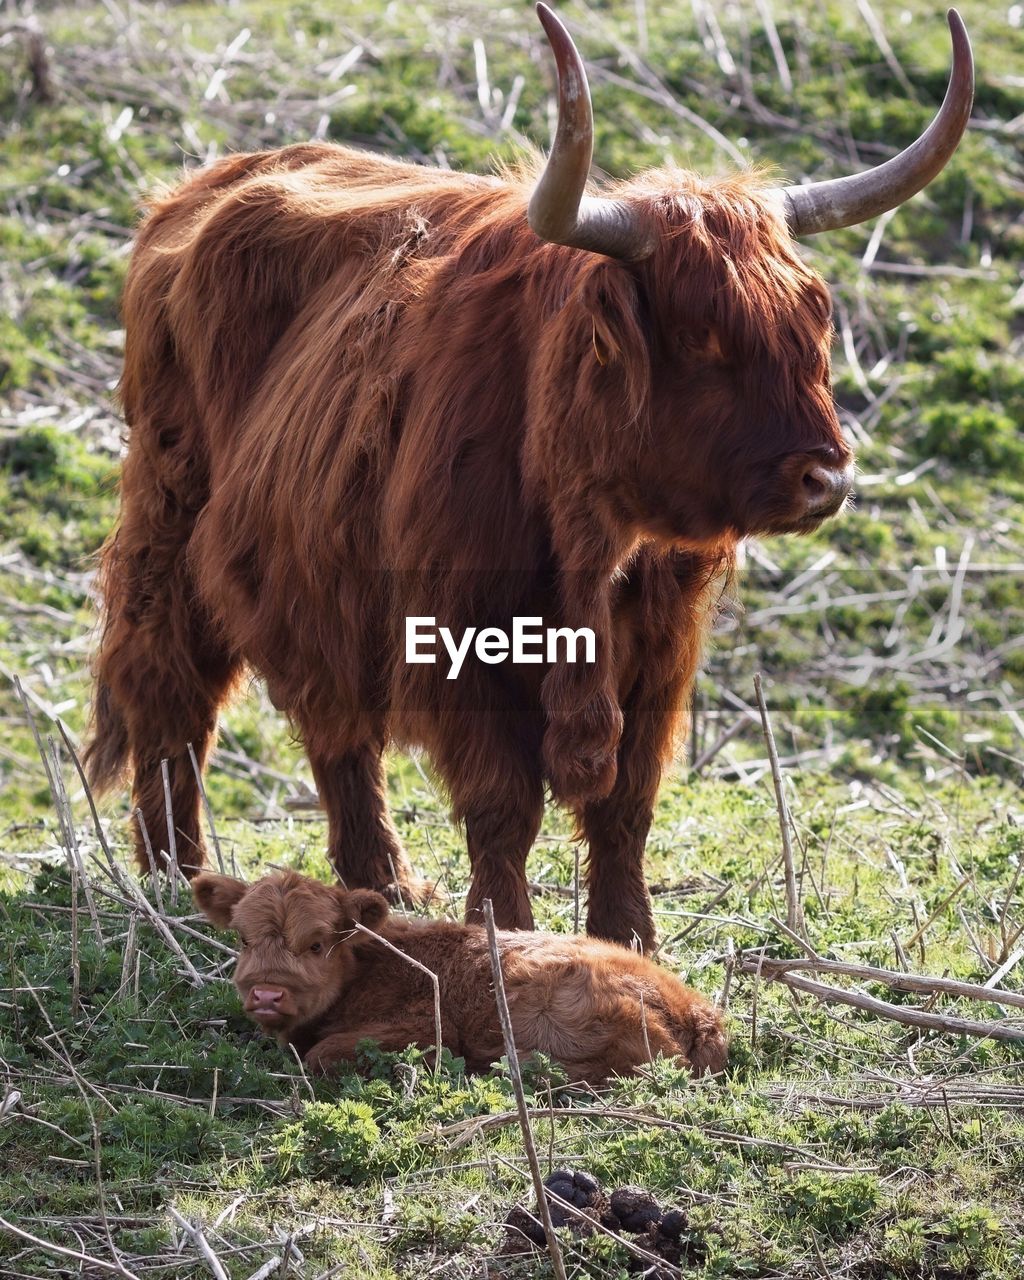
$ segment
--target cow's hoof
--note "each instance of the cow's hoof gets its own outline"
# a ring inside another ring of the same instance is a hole
[[[422,908],[431,904],[444,905],[449,901],[450,895],[434,881],[418,878],[411,878],[400,882],[390,881],[373,887],[380,893],[394,906],[401,905],[412,909]]]

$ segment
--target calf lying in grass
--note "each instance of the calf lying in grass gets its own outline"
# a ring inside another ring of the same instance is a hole
[[[283,1045],[292,1044],[309,1066],[322,1071],[353,1058],[357,1042],[373,1038],[386,1050],[435,1045],[434,995],[431,979],[374,938],[353,928],[360,923],[438,976],[440,990],[443,1043],[472,1070],[484,1070],[504,1054],[494,995],[486,934],[480,927],[395,917],[382,896],[370,890],[347,891],[292,873],[269,875],[251,886],[230,877],[204,873],[191,882],[196,904],[214,924],[237,931],[241,948],[234,979],[248,1015]],[[563,1064],[572,1079],[596,1082],[629,1072],[660,1053],[688,1065],[696,1073],[721,1071],[726,1060],[726,1040],[719,1015],[704,998],[643,956],[588,937],[502,931],[497,938],[518,1052],[540,1051]]]

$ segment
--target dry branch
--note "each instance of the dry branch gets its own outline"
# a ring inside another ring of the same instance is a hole
[[[560,1247],[551,1219],[550,1210],[530,1123],[530,1114],[526,1103],[502,972],[495,928],[492,901],[488,897],[482,905],[488,940],[495,996],[516,1104],[516,1115],[519,1121],[534,1186],[535,1193],[556,1280],[566,1280],[566,1273]]]
[[[51,1254],[72,1259],[103,1271],[122,1276],[126,1280],[139,1280],[138,1276],[119,1263],[112,1263],[80,1251],[70,1249],[34,1235],[16,1226],[4,1218],[0,1218],[0,1229],[28,1242],[38,1249]]]
[[[894,1021],[902,1025],[945,1033],[1014,1042],[1024,1041],[1024,1027],[959,1018],[892,1004],[861,993],[833,987],[801,977],[790,970],[795,965],[814,964],[810,962],[770,959],[760,954],[753,956],[747,954],[736,963],[738,971],[747,974],[758,974],[766,980],[781,982],[793,989],[812,995],[824,1003],[838,1003],[854,1007],[878,1017]]]
[[[635,1126],[642,1125],[690,1134],[698,1134],[716,1141],[754,1149],[773,1150],[832,1167],[832,1163],[816,1155],[812,1150],[794,1145],[684,1122],[634,1108],[611,1106],[594,1106],[527,1108],[527,1119],[608,1120]],[[418,1141],[428,1143],[447,1138],[453,1139],[449,1150],[456,1150],[470,1143],[483,1134],[522,1120],[518,1110],[472,1117],[418,1135]]]
[[[189,1222],[175,1209],[173,1205],[168,1205],[168,1213],[189,1238],[192,1242],[198,1254],[216,1280],[231,1280],[224,1266],[213,1250],[200,1227]]]
[[[73,740],[64,722],[58,717],[56,724],[77,772],[89,807],[94,829],[100,846],[110,867],[114,867],[114,860],[99,817],[93,793]]]
[[[996,990],[986,985],[964,982],[948,978],[889,970],[858,963],[828,960],[818,957],[791,959],[764,959],[761,972],[771,976],[792,970],[810,970],[815,972],[830,973],[881,983],[893,989],[922,994],[943,994],[1002,1005],[1024,1008],[1024,993]]]
[[[178,861],[176,835],[173,813],[172,798],[169,777],[169,763],[167,759],[162,759],[160,764],[165,803],[165,814],[168,843],[168,863],[171,906],[177,906],[178,885],[177,876]]]
[[[443,1044],[439,980],[436,974],[426,966],[377,933],[358,922],[353,921],[352,925],[354,929],[379,943],[410,965],[426,975],[431,981],[433,988],[435,1036],[435,1055],[434,1074],[440,1071]]]
[[[199,987],[209,980],[198,972],[189,957],[175,938],[163,914],[150,903],[132,877],[123,875],[116,865],[111,880],[132,902],[157,930],[184,966],[193,985]]]
[[[218,869],[222,875],[226,871],[222,852],[201,770],[199,766],[193,744],[190,741],[187,745],[188,752],[199,791],[204,811],[218,862]]]
[[[785,874],[787,916],[786,925],[794,934],[803,935],[804,927],[796,877],[792,845],[792,822],[786,800],[778,754],[763,692],[760,672],[754,675],[754,684],[772,775],[780,826]]]

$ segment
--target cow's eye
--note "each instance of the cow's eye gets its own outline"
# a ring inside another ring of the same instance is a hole
[[[312,953],[317,954],[322,951],[322,943],[316,942],[311,945],[309,949]]]

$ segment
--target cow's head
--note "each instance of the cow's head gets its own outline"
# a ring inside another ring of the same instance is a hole
[[[246,1012],[261,1028],[281,1038],[324,1014],[350,982],[355,966],[353,939],[358,936],[355,923],[375,930],[388,914],[388,904],[382,896],[366,889],[349,891],[293,873],[272,874],[251,885],[224,875],[204,873],[192,880],[191,888],[196,905],[213,924],[237,932],[240,950],[234,978]]]
[[[562,405],[562,417],[585,428],[585,409],[612,387],[617,362],[621,370],[619,399],[641,440],[635,474],[614,496],[619,508],[652,535],[707,543],[761,533],[809,531],[842,508],[852,488],[854,459],[833,406],[830,375],[831,305],[826,283],[800,258],[794,238],[869,220],[909,199],[935,177],[951,157],[966,127],[973,98],[973,61],[965,27],[953,9],[948,15],[953,45],[953,69],[943,105],[923,136],[901,153],[867,173],[775,190],[751,174],[710,182],[679,171],[659,170],[619,183],[606,197],[585,194],[592,153],[593,119],[584,65],[564,26],[543,3],[539,15],[555,56],[559,86],[559,120],[550,155],[529,199],[529,224],[540,239],[593,253],[592,266],[582,266],[575,301],[589,311],[571,336],[585,361],[612,367],[578,374],[574,403]]]

